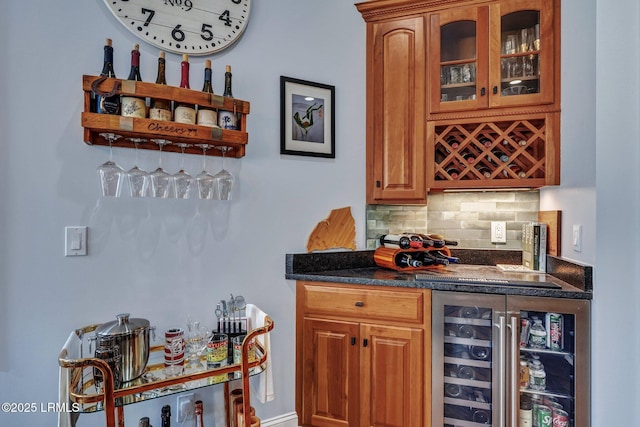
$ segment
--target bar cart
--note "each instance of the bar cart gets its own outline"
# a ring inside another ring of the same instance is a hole
[[[196,372],[185,371],[182,375],[167,377],[163,374],[164,364],[164,346],[151,346],[149,360],[144,375],[115,389],[113,375],[108,363],[98,358],[93,357],[87,349],[87,338],[99,325],[89,325],[71,332],[59,355],[58,363],[61,369],[61,390],[68,392],[68,402],[80,413],[89,413],[104,411],[106,420],[106,427],[124,427],[124,406],[156,398],[220,384],[224,384],[225,406],[227,426],[232,415],[229,408],[230,380],[242,380],[243,414],[250,414],[250,400],[249,377],[264,372],[269,355],[266,347],[259,337],[268,333],[274,328],[273,321],[269,316],[265,316],[264,324],[249,330],[242,344],[242,354],[240,363],[230,364],[221,368],[203,370]],[[97,387],[94,380],[94,367],[101,372],[103,378],[101,387]],[[255,357],[249,358],[250,343],[254,343]],[[244,417],[244,427],[251,427],[251,417]]]

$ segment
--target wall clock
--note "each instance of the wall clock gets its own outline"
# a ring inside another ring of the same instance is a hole
[[[248,24],[251,0],[103,0],[109,9],[120,22],[139,38],[163,50],[180,54],[205,55],[220,51],[232,45],[242,34]]]

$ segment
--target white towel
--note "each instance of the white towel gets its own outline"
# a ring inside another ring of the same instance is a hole
[[[69,390],[69,384],[71,368],[66,368],[59,366],[59,403],[68,407],[71,408],[71,404]],[[66,342],[63,348],[66,348],[68,352],[66,356],[67,359],[76,359],[81,358],[80,350],[81,346],[81,338],[74,332],[72,332]],[[60,411],[58,415],[58,427],[75,427],[79,414],[69,411]]]
[[[272,360],[272,355],[270,347],[270,333],[258,335],[256,338],[264,348],[268,355],[266,362],[266,367],[264,372],[256,377],[252,377],[250,380],[251,387],[254,393],[262,404],[273,400],[275,396],[273,387]],[[248,329],[250,330],[264,326],[267,314],[253,304],[246,304],[246,313],[249,323]]]

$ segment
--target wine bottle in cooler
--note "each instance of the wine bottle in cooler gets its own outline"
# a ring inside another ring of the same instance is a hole
[[[224,129],[235,130],[239,129],[238,117],[235,111],[222,110],[218,112],[218,124],[220,128]],[[225,83],[223,96],[229,98],[233,98],[232,89],[232,77],[231,66],[227,65],[225,69]]]
[[[195,104],[183,102],[177,102],[174,112],[174,121],[179,123],[190,124],[196,124],[196,115]],[[181,65],[181,78],[180,87],[188,89],[190,88],[189,78],[190,66],[188,56],[189,55],[183,54]]]
[[[198,105],[197,114],[197,124],[203,126],[214,127],[218,127],[217,120],[217,111],[209,105]],[[210,100],[213,94],[211,61],[206,59],[205,63],[204,74],[203,92],[211,95]]]
[[[171,121],[172,119],[171,99],[156,98],[152,98],[150,102],[149,118],[154,120]],[[157,77],[155,83],[159,85],[167,85],[166,78],[166,67],[165,52],[161,50],[159,53],[157,71]]]
[[[96,93],[94,112],[101,114],[107,114],[116,115],[120,113],[120,107],[121,103],[119,94],[107,93]],[[113,53],[112,40],[107,37],[104,48],[104,54],[103,67],[100,76],[110,78],[116,78],[113,63]]]
[[[123,95],[121,99],[121,115],[127,117],[146,118],[146,98],[132,95]],[[131,63],[130,72],[127,80],[132,81],[142,81],[140,73],[140,58],[139,45],[135,44],[133,49],[131,52]]]

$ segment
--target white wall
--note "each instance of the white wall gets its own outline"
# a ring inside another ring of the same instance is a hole
[[[78,2],[7,2],[0,17],[0,91],[4,96],[0,119],[0,342],[0,402],[51,402],[57,399],[57,354],[70,330],[87,323],[107,321],[122,310],[149,319],[160,329],[183,323],[186,315],[212,319],[215,301],[239,292],[272,314],[277,325],[273,337],[277,399],[256,409],[263,419],[291,412],[294,405],[294,286],[284,279],[284,253],[303,252],[309,232],[333,208],[351,206],[357,224],[357,247],[364,248],[364,24],[352,3],[339,0],[274,0],[253,2],[252,19],[245,35],[232,50],[213,57],[214,87],[221,89],[224,64],[233,65],[235,96],[251,101],[247,157],[225,163],[239,179],[234,201],[227,205],[169,201],[100,200],[94,169],[107,158],[108,149],[83,145],[79,114],[82,110],[81,75],[100,72],[104,37],[112,37],[116,51],[116,73],[124,77],[128,71],[129,52],[136,39],[112,17],[101,0]],[[637,362],[640,352],[635,325],[640,324],[638,282],[638,138],[639,14],[637,0],[563,0],[563,65],[562,187],[541,192],[541,208],[563,210],[563,255],[595,266],[593,357],[593,427],[640,424]],[[279,79],[282,75],[336,85],[336,160],[279,156]],[[90,226],[90,256],[81,258],[63,258],[63,230],[66,225]],[[55,426],[55,414],[0,414],[1,426]],[[158,426],[160,405],[176,401],[172,398],[126,408],[127,425],[136,425],[138,417],[148,414]],[[142,72],[144,80],[154,80],[157,50],[142,43]],[[584,229],[583,252],[575,253],[568,247],[570,224],[581,223]],[[114,159],[125,168],[132,167],[133,151],[115,149]],[[204,394],[208,423],[219,420],[220,409]],[[199,87],[203,58],[192,58],[192,85]],[[178,58],[169,56],[168,81],[178,83]],[[154,168],[158,153],[140,153],[141,166]],[[198,174],[202,163],[196,155],[187,157],[187,171]],[[81,417],[81,426],[100,426],[101,414]],[[175,171],[180,157],[165,156],[165,168]],[[208,163],[213,170],[221,166],[217,158]]]
[[[357,244],[364,248],[365,26],[353,3],[340,0],[306,1],[288,0],[252,1],[251,23],[240,41],[230,50],[213,57],[214,89],[222,91],[225,64],[233,65],[234,96],[251,102],[247,157],[224,162],[239,181],[231,204],[146,200],[104,200],[99,198],[96,167],[107,159],[109,149],[84,145],[79,117],[83,107],[81,75],[101,72],[104,38],[114,39],[116,75],[127,77],[131,48],[138,40],[110,14],[102,0],[75,2],[7,2],[0,16],[3,106],[0,157],[0,286],[0,402],[57,402],[57,354],[72,329],[89,323],[109,321],[120,311],[148,319],[161,330],[173,325],[184,325],[188,314],[212,323],[216,301],[240,293],[272,315],[276,326],[272,337],[276,401],[255,407],[263,420],[294,411],[295,322],[294,283],[284,280],[285,252],[303,252],[312,228],[335,208],[350,206],[358,224]],[[280,155],[280,103],[279,80],[280,75],[336,85],[336,160]],[[69,225],[89,225],[89,257],[63,257],[63,229]],[[0,426],[55,426],[55,413],[8,415],[0,412]],[[175,397],[126,408],[127,425],[136,425],[140,416],[149,415],[153,425],[159,425],[160,406],[167,402],[175,408]],[[141,42],[142,79],[155,81],[157,49]],[[201,88],[204,58],[192,57],[191,87]],[[114,149],[114,160],[127,170],[134,164],[134,150]],[[176,86],[179,81],[179,56],[168,55],[167,80]],[[212,406],[203,390],[209,426],[220,425],[221,408]],[[157,166],[158,152],[140,152],[141,166],[148,170]],[[104,422],[103,414],[81,416],[80,426],[98,426]],[[186,169],[196,175],[202,168],[201,156],[188,156]],[[176,154],[163,156],[165,169],[177,172],[180,157]],[[213,158],[207,163],[214,172],[220,168],[220,158]]]

